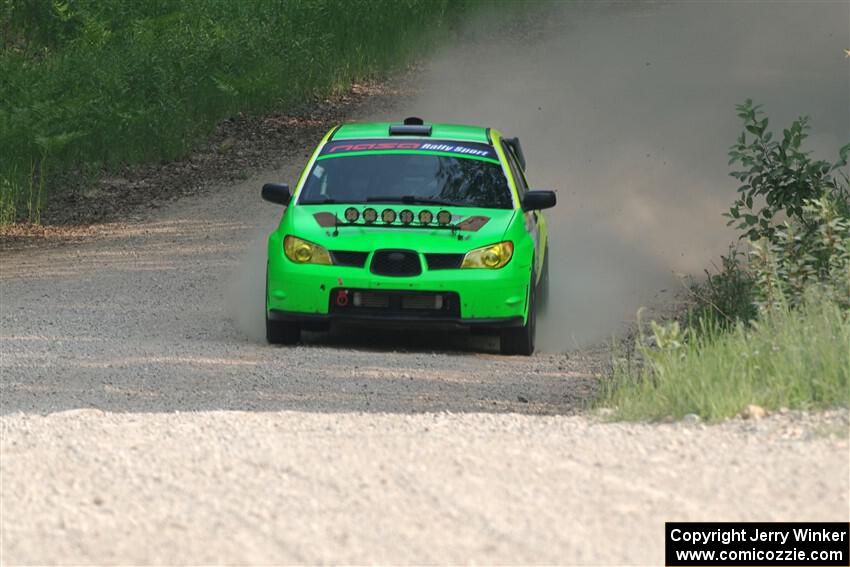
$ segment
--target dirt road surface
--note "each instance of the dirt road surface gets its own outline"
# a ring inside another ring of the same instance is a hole
[[[183,201],[146,220],[98,228],[102,235],[87,243],[6,253],[2,259],[2,417],[0,531],[3,564],[34,563],[555,563],[656,564],[661,560],[663,520],[847,519],[848,461],[845,413],[818,417],[791,415],[712,426],[607,424],[582,410],[594,389],[594,371],[605,359],[602,351],[536,355],[530,359],[498,356],[488,339],[453,336],[389,335],[359,330],[358,338],[311,336],[305,346],[272,349],[240,329],[260,316],[261,270],[246,278],[236,275],[255,264],[257,227],[271,227],[279,211],[256,198],[260,182],[272,179],[295,179],[297,160],[280,171]]]
[[[306,337],[305,344],[290,348],[271,348],[261,341],[263,237],[274,225],[281,210],[258,199],[262,182],[295,180],[313,139],[305,141],[282,166],[115,224],[95,225],[72,244],[2,252],[0,268],[0,564],[433,563],[661,564],[665,520],[848,520],[848,412],[813,415],[789,413],[758,420],[732,420],[718,425],[606,423],[586,408],[607,355],[604,348],[522,357],[499,357],[494,340],[457,334],[384,333],[364,328]]]

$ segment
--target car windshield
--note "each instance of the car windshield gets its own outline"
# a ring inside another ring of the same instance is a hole
[[[317,160],[301,193],[298,204],[388,202],[425,203],[469,207],[494,208],[512,208],[511,194],[501,166],[488,160],[421,153],[367,154],[335,156]]]

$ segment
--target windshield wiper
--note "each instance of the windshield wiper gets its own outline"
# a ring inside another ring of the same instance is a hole
[[[405,196],[385,196],[381,197],[375,196],[367,198],[367,202],[396,203],[411,204],[427,204],[449,206],[456,206],[458,204],[442,200],[407,195]]]

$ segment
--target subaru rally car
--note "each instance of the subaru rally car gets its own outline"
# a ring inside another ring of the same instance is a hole
[[[333,128],[317,146],[293,191],[285,184],[265,184],[262,189],[262,198],[287,207],[277,228],[269,237],[265,307],[267,340],[274,344],[296,344],[302,329],[323,330],[333,321],[354,320],[382,324],[465,327],[500,334],[501,353],[529,355],[534,351],[536,311],[546,300],[548,285],[548,255],[546,222],[540,210],[555,206],[556,198],[552,191],[530,190],[525,177],[525,159],[518,138],[506,138],[492,128],[446,124],[426,124],[419,118],[408,118],[402,123],[353,123]]]

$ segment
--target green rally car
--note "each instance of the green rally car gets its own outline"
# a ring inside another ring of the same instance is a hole
[[[263,199],[286,206],[281,222],[269,238],[265,305],[267,340],[273,344],[291,344],[299,341],[301,329],[322,330],[333,320],[354,320],[385,324],[464,327],[500,334],[501,353],[530,355],[534,351],[536,311],[546,302],[548,286],[548,244],[546,224],[541,210],[556,205],[554,192],[529,190],[525,176],[525,160],[518,138],[504,138],[493,128],[447,124],[427,124],[415,117],[400,123],[359,123],[342,125],[331,130],[316,148],[293,191],[284,184],[265,184],[262,189]]]

